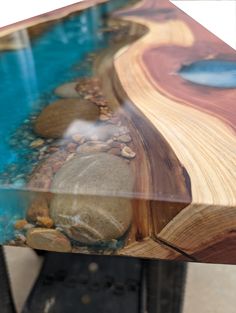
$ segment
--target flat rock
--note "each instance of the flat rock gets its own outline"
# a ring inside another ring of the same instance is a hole
[[[54,92],[56,95],[62,98],[79,98],[80,96],[78,92],[77,90],[76,92],[76,87],[78,83],[76,82],[69,82],[71,83],[66,83],[56,88]]]
[[[47,106],[41,113],[36,120],[34,128],[35,132],[41,136],[45,138],[60,138],[64,137],[71,136],[76,133],[81,132],[87,132],[90,127],[99,117],[99,110],[96,105],[86,101],[77,99],[61,99]]]
[[[34,249],[45,250],[49,251],[62,252],[71,252],[72,248],[69,239],[64,235],[60,232],[54,229],[36,228],[32,228],[27,231],[26,242],[28,246]]]
[[[129,134],[125,134],[123,135],[122,135],[116,138],[116,140],[123,143],[127,143],[131,142],[132,139]]]
[[[64,165],[57,173],[54,178],[52,185],[52,192],[56,192],[53,197],[50,203],[50,215],[54,221],[55,225],[60,227],[73,239],[83,243],[87,243],[91,244],[100,241],[109,241],[121,237],[130,226],[132,217],[132,207],[130,198],[123,198],[117,195],[126,195],[132,192],[133,188],[134,180],[130,167],[124,160],[116,156],[105,153],[96,153],[92,155],[84,154],[78,155]]]

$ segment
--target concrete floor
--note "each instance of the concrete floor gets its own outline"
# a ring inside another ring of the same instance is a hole
[[[187,280],[184,304],[183,313],[235,313],[236,307],[236,266],[205,264],[195,264],[191,263],[188,267],[187,276]],[[35,254],[32,250],[25,248],[17,248],[9,247],[5,249],[11,280],[14,298],[18,312],[20,312],[26,298],[27,297],[40,269],[43,260]]]
[[[187,281],[185,295],[184,308],[183,312],[186,313],[236,313],[236,265],[226,265],[204,264],[194,264],[190,263],[188,267],[187,276]]]
[[[13,295],[15,304],[18,312],[20,312],[27,297],[36,279],[42,263],[42,259],[35,254],[33,250],[27,248],[15,247],[5,247],[5,254],[7,262],[8,269],[10,277],[12,290]]]

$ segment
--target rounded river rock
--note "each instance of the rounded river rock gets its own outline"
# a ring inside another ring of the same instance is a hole
[[[36,133],[43,137],[48,138],[60,138],[73,135],[74,133],[78,133],[83,127],[89,128],[88,127],[99,118],[99,110],[96,105],[89,102],[83,100],[73,99],[62,99],[56,101],[45,108],[38,117],[36,121],[34,129]]]
[[[64,165],[57,173],[54,178],[52,185],[52,191],[56,192],[50,203],[50,214],[56,226],[63,229],[66,234],[73,239],[79,242],[89,244],[93,244],[100,241],[109,241],[121,237],[130,226],[132,215],[132,208],[131,199],[118,196],[122,194],[126,195],[131,193],[133,189],[134,179],[129,165],[122,159],[116,156],[104,153],[97,153],[92,155],[82,154],[75,157]]]

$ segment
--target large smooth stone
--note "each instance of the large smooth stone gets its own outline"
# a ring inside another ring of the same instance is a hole
[[[131,224],[132,210],[131,199],[127,198],[122,198],[120,195],[126,196],[132,193],[134,181],[130,167],[124,160],[116,156],[104,153],[99,153],[91,155],[79,155],[68,162],[58,171],[54,178],[52,185],[52,192],[56,192],[50,203],[50,214],[56,226],[60,227],[73,239],[82,243],[91,244],[101,241],[108,241],[119,238],[124,234]]]
[[[36,121],[34,129],[36,133],[43,137],[48,138],[60,138],[70,136],[76,133],[83,132],[87,132],[90,127],[99,117],[99,110],[96,105],[82,100],[72,99],[63,99],[54,102],[45,108],[38,117]]]
[[[79,98],[80,96],[78,92],[77,90],[76,92],[76,87],[78,84],[78,82],[69,82],[71,83],[66,83],[56,88],[54,92],[55,92],[56,95],[63,98]]]

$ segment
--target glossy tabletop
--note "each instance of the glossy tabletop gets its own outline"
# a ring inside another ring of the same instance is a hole
[[[35,19],[0,30],[0,186],[0,243],[24,246],[50,251],[116,254],[160,259],[183,260],[223,263],[236,263],[236,138],[235,134],[236,112],[236,52],[166,0],[144,0],[139,2],[119,0],[104,1],[85,1],[82,8],[76,7],[76,12],[62,11],[57,18],[48,14],[43,21]]]

